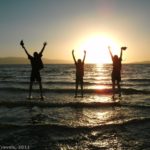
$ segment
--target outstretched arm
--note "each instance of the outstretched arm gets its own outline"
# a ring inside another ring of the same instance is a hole
[[[84,53],[83,62],[84,63],[86,55],[86,51],[84,49]]]
[[[21,39],[20,44],[24,50],[27,55],[30,56],[30,55],[26,49],[24,45],[23,39],[22,41]]]
[[[122,50],[123,52],[123,47],[121,47],[120,58],[121,62],[122,60],[122,52],[123,54]]]
[[[45,47],[47,44],[45,41],[43,44],[43,48],[41,50],[39,54],[43,55],[42,54],[44,50],[45,48]]]
[[[120,59],[122,60],[122,56],[123,50],[126,50],[128,48],[126,47],[121,47]]]
[[[75,64],[76,62],[76,60],[74,54],[74,50],[72,50],[72,54]]]
[[[111,51],[110,48],[111,47],[108,47],[110,55],[111,55],[112,60],[113,60],[113,56]]]

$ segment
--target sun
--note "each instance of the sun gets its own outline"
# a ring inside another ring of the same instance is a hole
[[[109,54],[108,47],[109,46],[110,46],[114,54],[117,54],[118,49],[119,47],[118,48],[118,43],[116,42],[111,38],[107,36],[103,35],[96,35],[89,37],[85,40],[84,40],[80,46],[80,48],[79,48],[81,51],[86,50],[87,52],[86,62],[91,63],[101,64],[104,63],[111,63],[111,58]]]

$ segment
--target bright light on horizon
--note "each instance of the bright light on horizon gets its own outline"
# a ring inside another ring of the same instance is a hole
[[[86,50],[87,51],[87,55],[86,62],[91,63],[101,64],[104,63],[111,63],[111,58],[108,50],[108,46],[110,46],[113,54],[118,54],[119,52],[119,44],[113,40],[114,39],[108,37],[104,35],[96,35],[89,37],[84,41],[82,43],[79,47],[79,51],[81,52],[77,52],[81,55],[82,51]]]

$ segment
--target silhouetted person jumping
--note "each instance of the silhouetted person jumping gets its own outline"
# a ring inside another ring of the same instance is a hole
[[[79,60],[77,62],[74,55],[74,50],[72,50],[72,55],[75,63],[76,69],[76,84],[75,97],[77,97],[78,89],[79,83],[81,87],[81,94],[83,98],[83,83],[84,69],[84,63],[86,55],[86,51],[84,51],[84,56],[82,62],[81,59],[77,59]]]
[[[110,48],[111,47],[108,47],[113,63],[113,68],[111,78],[112,76],[112,83],[113,95],[115,93],[115,89],[116,81],[117,83],[119,94],[121,97],[121,90],[120,86],[121,78],[121,71],[122,63],[121,65],[122,57],[122,51],[127,49],[127,47],[121,47],[120,57],[119,57],[116,55],[113,56],[111,51]]]
[[[30,55],[26,49],[24,45],[23,39],[20,43],[20,44],[25,51],[27,55],[29,60],[30,60],[32,69],[30,79],[29,94],[29,99],[31,99],[31,95],[33,82],[37,81],[38,82],[39,82],[40,91],[41,97],[41,99],[43,99],[42,86],[41,80],[40,71],[44,66],[43,67],[43,63],[41,59],[43,51],[44,51],[45,47],[47,44],[46,42],[43,43],[43,47],[40,52],[41,53],[34,52],[32,57],[31,55]]]

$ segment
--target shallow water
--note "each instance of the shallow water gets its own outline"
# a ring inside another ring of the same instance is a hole
[[[27,146],[24,148],[33,149],[90,149],[145,149],[149,149],[150,145],[150,116],[149,118],[150,110],[150,65],[123,65],[122,76],[122,94],[120,98],[117,93],[114,98],[112,97],[111,82],[111,65],[85,65],[84,89],[85,93],[84,97],[74,98],[74,90],[75,70],[74,65],[45,65],[45,67],[42,71],[42,77],[45,100],[41,102],[38,97],[39,95],[38,85],[34,85],[34,90],[32,94],[34,98],[31,100],[27,100],[30,72],[30,65],[1,65],[0,78],[0,147],[5,146],[15,146],[13,148],[18,148],[18,146]]]

